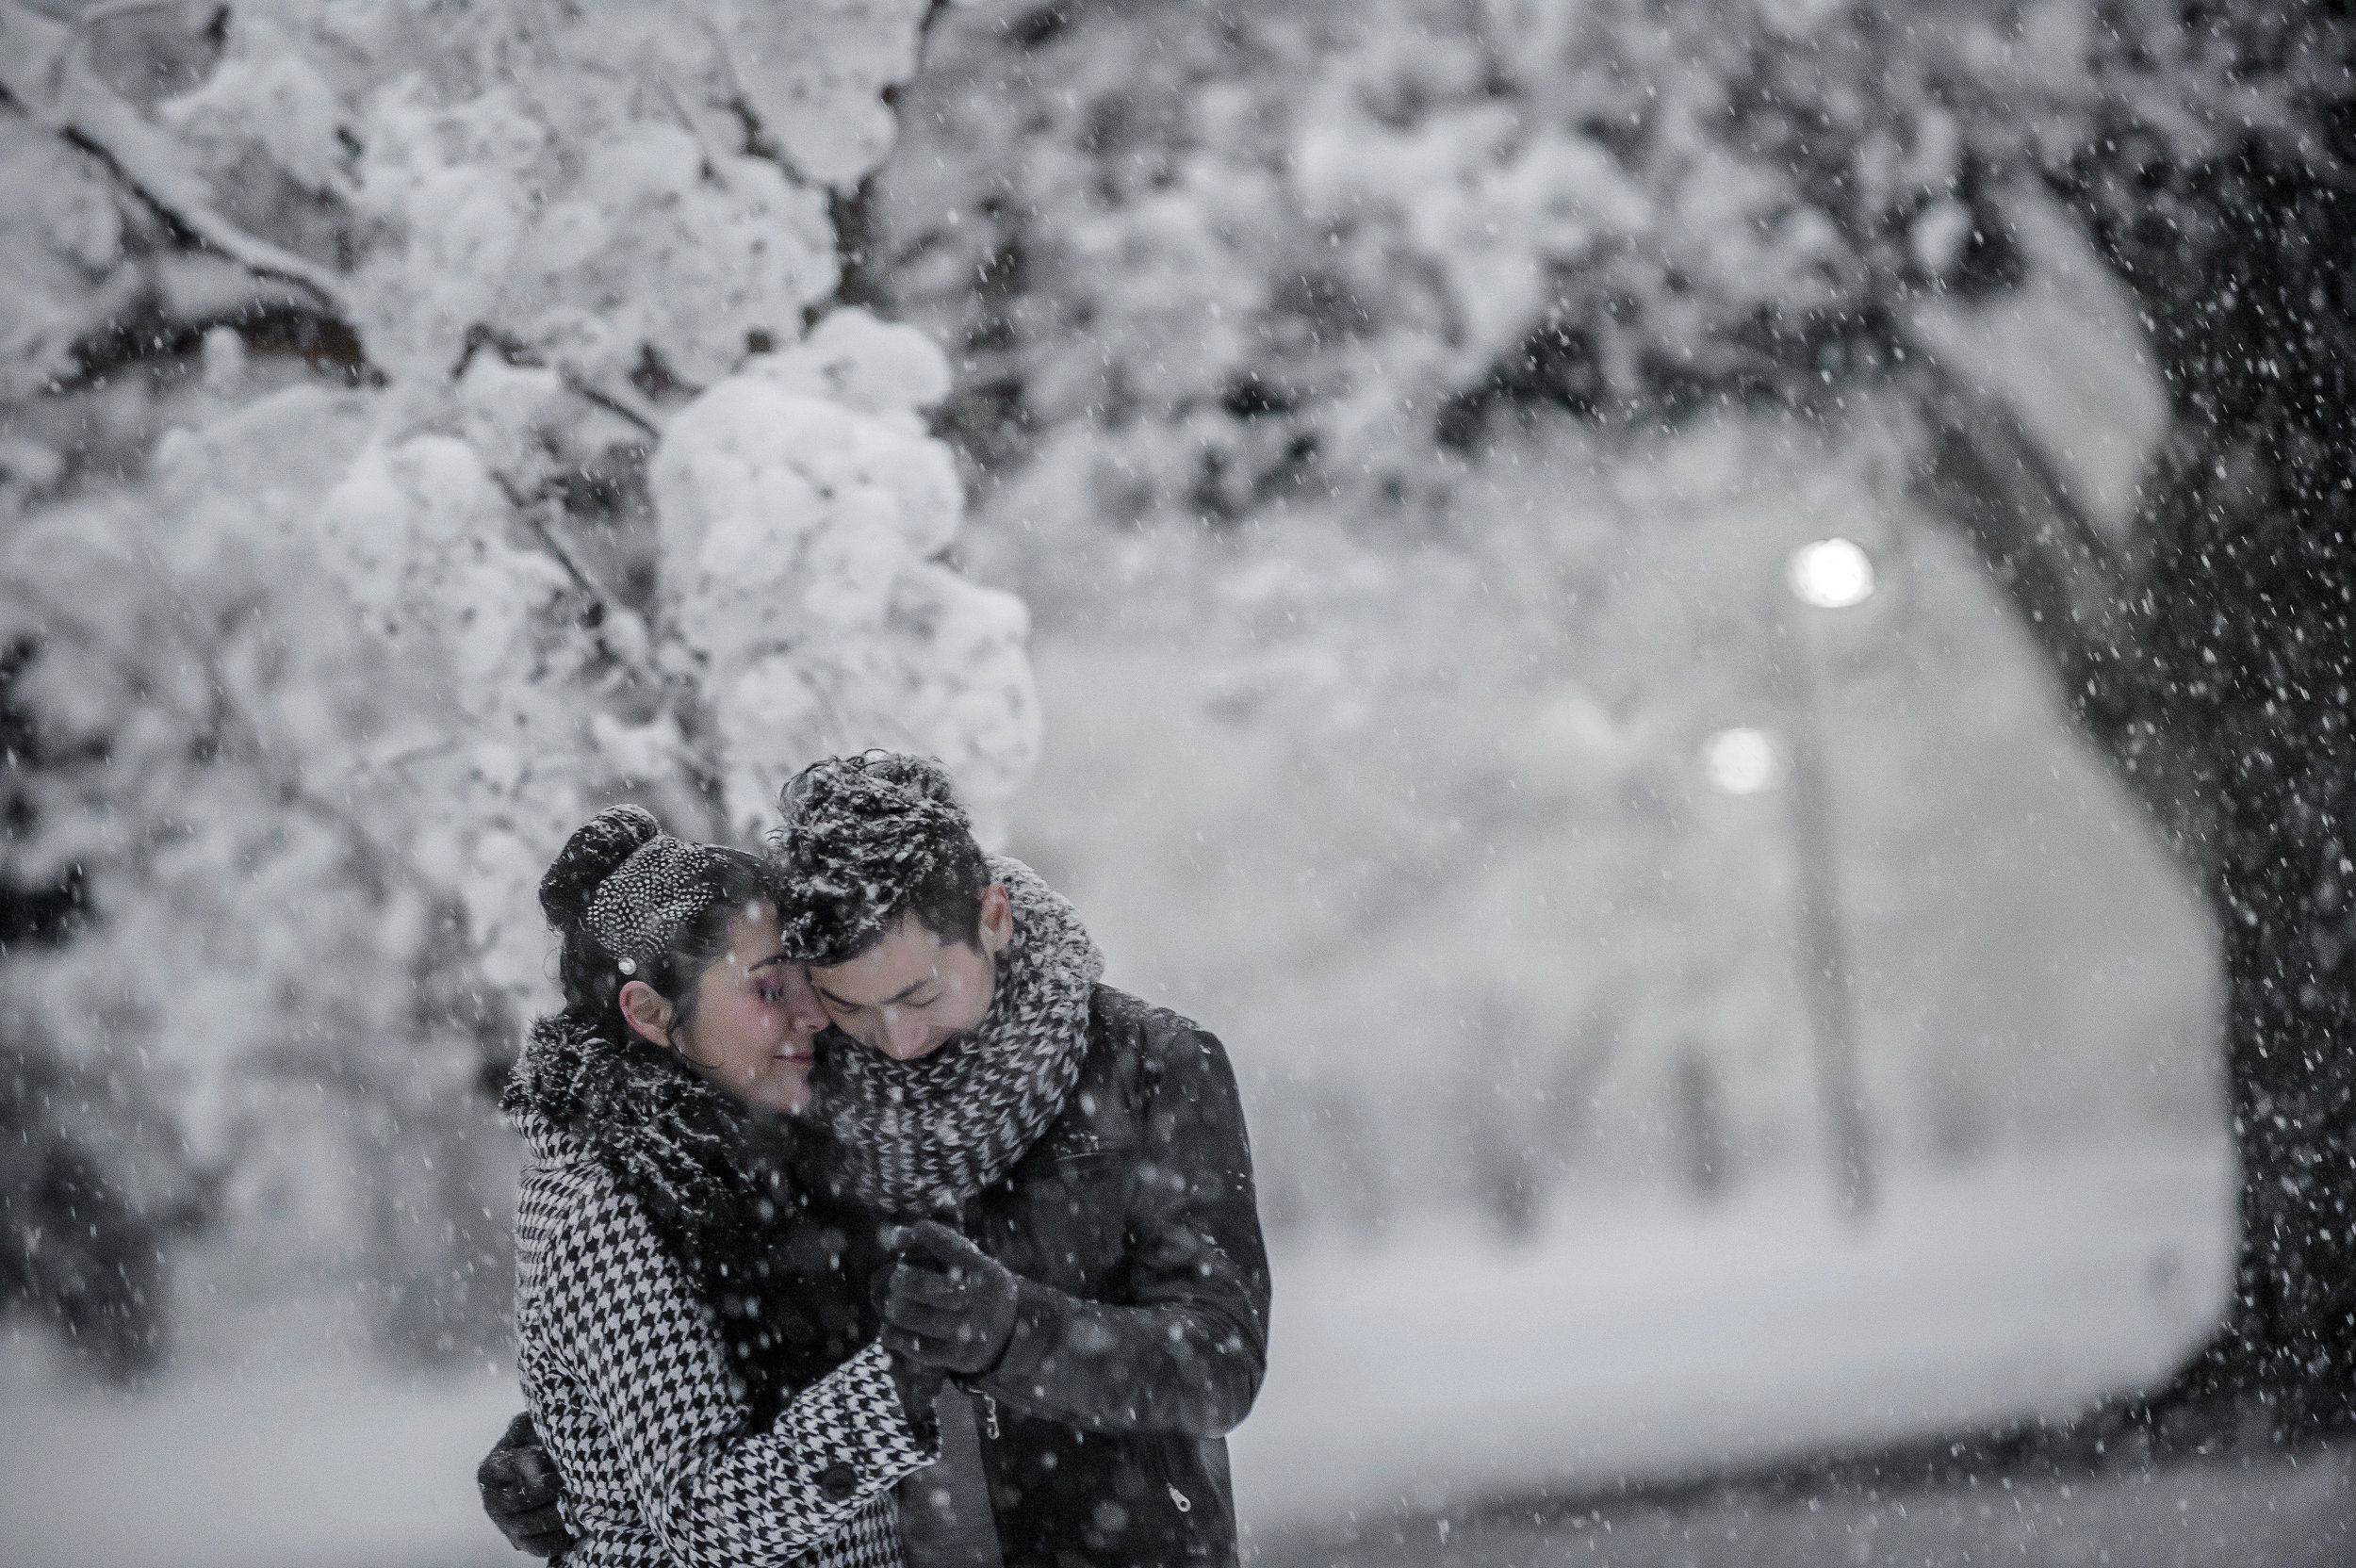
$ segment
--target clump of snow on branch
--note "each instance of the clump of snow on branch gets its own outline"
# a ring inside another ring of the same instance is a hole
[[[1028,614],[1012,595],[974,585],[931,560],[955,537],[963,496],[951,456],[913,415],[946,390],[947,365],[922,336],[851,309],[833,316],[802,346],[754,361],[744,373],[705,393],[675,417],[650,476],[668,556],[694,566],[677,577],[672,609],[683,635],[706,656],[718,730],[730,761],[727,789],[732,823],[747,833],[768,821],[777,781],[806,757],[813,734],[837,752],[875,740],[944,759],[982,802],[1001,801],[1019,779],[1037,721],[1023,651]]]

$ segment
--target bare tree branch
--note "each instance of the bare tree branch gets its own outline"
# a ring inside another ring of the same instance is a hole
[[[2138,600],[2144,591],[2138,558],[2115,547],[2079,505],[2043,449],[2006,403],[1975,387],[1926,351],[1919,356],[1916,404],[1926,439],[1909,484],[1914,498],[1966,537],[2019,613],[2056,676],[2064,698],[2181,858],[2197,872],[2206,870],[2206,835],[2199,830],[2200,800],[2179,760],[2153,743],[2168,716],[2153,680]]]
[[[1920,406],[1930,440],[1913,480],[1914,493],[1969,538],[2023,615],[2069,690],[2073,706],[2093,695],[2122,636],[2124,575],[2117,554],[2078,505],[2046,456],[2007,406],[1966,383],[1934,357],[1927,358]]]

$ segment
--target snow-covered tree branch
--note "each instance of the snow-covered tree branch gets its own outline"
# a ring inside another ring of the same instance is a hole
[[[251,1083],[288,1048],[359,1093],[490,1054],[546,987],[535,879],[572,825],[616,794],[647,797],[684,831],[740,839],[758,830],[785,775],[817,756],[878,743],[941,755],[986,814],[1023,780],[1039,743],[1022,605],[941,564],[964,507],[957,471],[920,412],[948,391],[945,361],[921,335],[832,304],[840,270],[829,201],[868,174],[892,142],[885,90],[914,69],[923,0],[604,5],[590,18],[522,0],[450,12],[398,0],[325,10],[288,1],[238,5],[193,83],[142,105],[115,90],[88,59],[88,31],[11,2],[0,10],[0,183],[56,221],[12,226],[0,250],[26,309],[0,337],[0,389],[22,416],[0,457],[0,637],[34,649],[11,691],[73,759],[24,774],[30,826],[6,848],[8,879],[86,878],[95,916],[74,942],[10,959],[13,1004],[68,1058],[147,1062],[198,1149],[250,1148]],[[118,448],[124,473],[94,471],[85,444],[41,437],[96,333],[140,309],[159,323],[215,321],[196,360],[139,381],[138,407],[160,438]],[[326,377],[237,334],[254,290],[292,288],[360,346]],[[191,256],[243,276],[210,306],[172,296]],[[413,983],[430,963],[461,1004],[419,1012]]]

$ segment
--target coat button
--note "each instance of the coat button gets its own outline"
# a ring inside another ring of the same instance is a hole
[[[839,1462],[826,1467],[817,1477],[817,1487],[828,1500],[840,1502],[851,1496],[858,1490],[858,1475],[850,1464]]]

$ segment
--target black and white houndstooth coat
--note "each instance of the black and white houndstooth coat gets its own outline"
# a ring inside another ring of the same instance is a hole
[[[660,1103],[630,1082],[568,1101],[545,1093],[550,1073],[527,1054],[520,1096],[512,1085],[506,1109],[530,1148],[516,1221],[518,1366],[526,1397],[543,1442],[564,1475],[565,1511],[578,1543],[562,1560],[568,1568],[746,1568],[799,1562],[813,1568],[898,1568],[903,1560],[892,1488],[903,1477],[938,1458],[937,1435],[912,1430],[882,1347],[871,1345],[813,1382],[770,1400],[775,1416],[760,1418],[723,1343],[722,1321],[681,1261],[679,1245],[635,1190],[645,1176],[600,1143],[615,1120],[639,1155],[666,1129]],[[545,1113],[552,1099],[564,1102],[566,1127]]]

